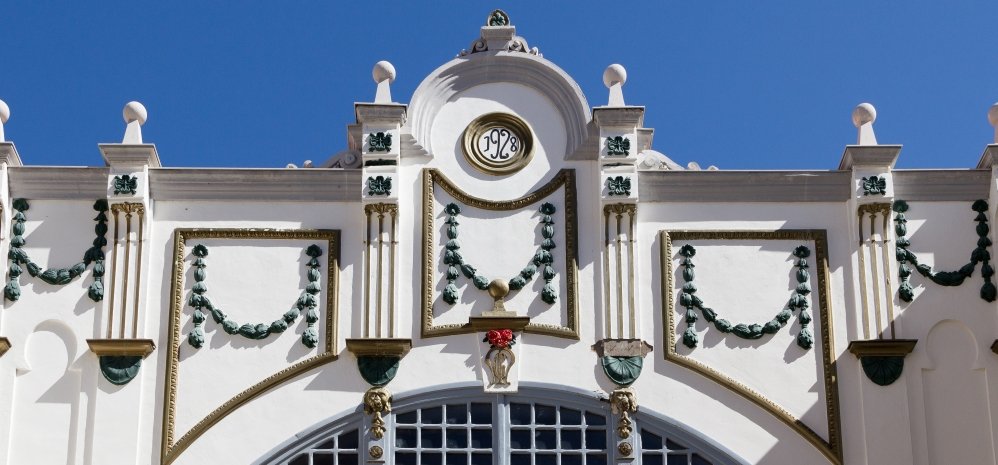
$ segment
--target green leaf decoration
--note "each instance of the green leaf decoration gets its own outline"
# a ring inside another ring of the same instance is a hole
[[[748,324],[744,323],[734,324],[725,318],[718,318],[716,311],[703,305],[702,300],[695,295],[697,288],[693,281],[695,274],[692,270],[695,266],[692,259],[696,254],[696,249],[690,244],[686,244],[679,248],[679,256],[684,257],[680,260],[684,282],[679,295],[679,304],[686,309],[684,319],[687,326],[683,333],[682,343],[690,349],[697,348],[699,339],[694,327],[695,323],[698,319],[697,311],[720,332],[725,334],[730,333],[738,337],[749,340],[759,339],[768,334],[775,334],[791,319],[794,309],[798,311],[798,321],[802,327],[797,337],[797,345],[805,349],[810,349],[813,345],[813,337],[808,326],[813,321],[807,309],[809,305],[806,297],[811,291],[809,283],[810,276],[806,257],[810,256],[811,251],[806,245],[801,245],[792,250],[792,255],[797,257],[795,277],[798,284],[784,308],[780,310],[773,319],[762,324]]]
[[[536,251],[529,264],[516,275],[507,281],[509,288],[514,291],[523,289],[539,270],[545,282],[540,294],[542,301],[550,305],[556,304],[558,297],[558,291],[552,283],[557,274],[554,268],[554,255],[549,251],[557,246],[553,238],[555,233],[553,215],[557,210],[553,203],[543,202],[539,209],[541,216],[541,233],[543,238],[540,248]],[[445,276],[447,283],[443,289],[441,297],[444,302],[450,305],[455,305],[461,296],[456,282],[463,276],[472,280],[472,284],[478,289],[486,291],[491,280],[479,273],[477,268],[465,262],[459,251],[461,247],[457,239],[459,235],[457,218],[461,211],[460,206],[452,202],[443,207],[447,217],[444,221],[447,226],[447,234],[448,240],[445,244],[442,259],[443,264],[447,265]]]
[[[300,315],[302,310],[306,311],[306,328],[301,337],[302,344],[309,348],[315,348],[318,343],[318,333],[315,325],[319,318],[317,308],[318,302],[315,296],[321,291],[318,257],[322,255],[321,248],[315,244],[308,246],[303,253],[312,258],[306,263],[308,283],[292,308],[283,314],[281,318],[270,323],[240,324],[232,320],[219,308],[214,307],[206,295],[207,287],[205,283],[206,274],[204,269],[207,265],[204,258],[208,255],[208,248],[202,244],[196,244],[192,250],[192,254],[197,257],[193,262],[195,284],[192,287],[192,292],[188,300],[188,305],[194,308],[193,317],[194,327],[188,335],[188,342],[192,347],[199,348],[203,346],[204,340],[203,324],[207,318],[201,309],[207,308],[216,324],[221,324],[225,333],[232,335],[239,335],[248,339],[257,340],[264,339],[275,333],[283,333]]]
[[[110,356],[106,355],[99,357],[99,364],[102,375],[110,382],[115,385],[122,385],[126,384],[136,377],[143,361],[141,356]]]
[[[628,386],[634,383],[641,373],[644,359],[640,356],[605,356],[601,358],[601,362],[604,372],[611,381],[618,385],[623,387]]]
[[[367,181],[368,185],[368,196],[386,196],[390,195],[392,187],[392,178],[379,175],[374,177],[368,177]]]
[[[629,156],[630,142],[628,138],[621,136],[607,137],[607,155],[612,156]]]
[[[380,132],[375,133],[370,133],[368,137],[369,147],[369,152],[388,152],[391,150],[392,140],[392,136],[390,133]]]
[[[629,196],[631,189],[631,177],[619,176],[607,178],[607,192],[609,196]]]
[[[904,356],[863,356],[860,359],[864,372],[869,379],[876,384],[882,386],[890,385],[900,377],[903,371],[904,361]]]
[[[66,285],[84,272],[89,265],[94,264],[93,282],[88,288],[87,296],[95,302],[103,300],[104,294],[103,285],[104,267],[103,269],[104,253],[102,247],[106,246],[107,218],[104,212],[108,210],[107,200],[96,200],[92,208],[100,213],[93,219],[96,223],[94,229],[96,236],[91,247],[84,252],[83,261],[66,268],[44,270],[32,261],[22,247],[27,243],[24,237],[26,217],[24,213],[29,209],[28,200],[21,198],[14,201],[14,207],[17,213],[13,216],[11,246],[7,256],[11,261],[8,274],[8,282],[5,287],[4,297],[11,301],[17,301],[21,294],[17,280],[21,273],[20,265],[25,265],[30,276],[39,278],[48,284],[57,285]]]
[[[401,358],[396,356],[360,356],[358,359],[358,369],[363,379],[370,384],[378,387],[387,385],[395,376],[399,367]]]
[[[972,203],[971,210],[978,212],[974,220],[977,224],[974,229],[978,235],[977,247],[971,252],[970,262],[955,271],[933,271],[932,267],[926,264],[919,263],[917,256],[908,249],[910,242],[905,236],[907,234],[906,219],[904,213],[908,211],[909,205],[901,200],[895,201],[892,208],[896,214],[894,220],[896,233],[898,237],[896,241],[896,259],[898,263],[899,286],[898,295],[902,301],[911,302],[915,296],[910,281],[912,269],[935,284],[943,286],[959,286],[972,275],[978,264],[981,264],[981,274],[984,281],[980,291],[980,297],[987,302],[995,301],[998,293],[992,280],[994,270],[990,263],[991,256],[987,248],[993,245],[988,237],[990,229],[985,212],[989,209],[987,201],[980,199]]]
[[[865,177],[861,179],[861,184],[864,196],[871,195],[886,195],[886,178],[875,176],[870,176],[869,178]]]
[[[122,195],[124,194],[135,195],[137,190],[137,178],[131,176],[127,174],[123,175],[115,176],[112,183],[113,191],[114,195]]]

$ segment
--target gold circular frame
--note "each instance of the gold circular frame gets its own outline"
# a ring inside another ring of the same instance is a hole
[[[481,115],[471,122],[464,132],[463,139],[464,154],[469,163],[476,169],[484,173],[496,176],[512,174],[520,170],[529,163],[533,155],[533,149],[534,135],[529,125],[524,121],[516,116],[506,113],[497,113]],[[508,129],[520,139],[521,149],[508,160],[500,162],[491,159],[480,151],[478,141],[484,133],[498,127]]]

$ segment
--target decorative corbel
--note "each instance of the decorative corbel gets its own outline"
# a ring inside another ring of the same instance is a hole
[[[852,341],[847,349],[860,360],[864,372],[868,379],[881,386],[887,386],[895,382],[902,375],[905,357],[912,352],[917,342],[913,339],[879,339],[875,340]]]

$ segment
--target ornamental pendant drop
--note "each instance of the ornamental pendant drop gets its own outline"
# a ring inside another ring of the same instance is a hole
[[[485,357],[485,363],[491,374],[491,381],[488,387],[494,387],[498,386],[505,387],[510,385],[509,378],[510,371],[515,361],[515,354],[507,347],[497,347],[493,346],[488,352]]]

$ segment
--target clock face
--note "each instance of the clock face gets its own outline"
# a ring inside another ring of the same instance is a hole
[[[473,167],[488,174],[497,175],[511,174],[523,168],[529,162],[532,155],[533,135],[531,129],[524,121],[513,115],[502,113],[490,113],[475,119],[467,128],[464,135],[464,149],[466,157]]]

